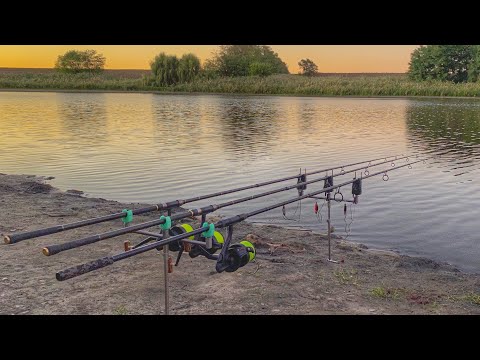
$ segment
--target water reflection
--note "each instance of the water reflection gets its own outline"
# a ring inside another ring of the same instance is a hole
[[[202,112],[201,98],[193,96],[186,101],[176,96],[154,96],[152,99],[151,107],[154,127],[154,134],[155,142],[160,146],[173,147],[181,147],[198,146],[200,141],[202,132],[205,128],[201,126]]]
[[[0,156],[0,173],[25,173],[56,176],[53,184],[64,190],[73,188],[84,190],[88,195],[130,202],[154,203],[190,197],[294,174],[302,167],[311,170],[390,155],[418,153],[444,154],[438,160],[393,173],[389,182],[371,178],[365,185],[350,239],[376,247],[391,248],[447,261],[480,271],[478,237],[480,223],[472,205],[480,202],[477,180],[480,169],[480,101],[460,99],[386,99],[180,95],[53,93],[0,93],[0,133],[2,137]],[[222,209],[219,215],[228,216],[253,210],[265,205],[290,198],[294,191]],[[293,224],[317,230],[326,228],[314,215],[309,203],[305,200],[301,223]],[[256,216],[252,221],[292,224],[282,218],[280,209]],[[332,213],[335,226],[341,236],[344,220],[343,208],[334,203]],[[220,202],[260,192],[256,189],[244,194],[231,194],[213,201]],[[191,206],[212,204],[209,199]],[[322,184],[312,184],[309,189],[318,189]],[[297,205],[293,204],[288,207],[289,215]],[[451,226],[452,217],[457,224]]]
[[[259,155],[263,155],[268,154],[278,138],[278,124],[280,115],[274,102],[264,99],[240,98],[238,99],[229,99],[221,108],[219,115],[221,134],[225,150],[239,156],[247,156],[253,158]]]
[[[64,133],[68,136],[68,140],[75,143],[84,142],[96,144],[103,142],[108,137],[107,118],[107,113],[104,94],[95,94],[94,98],[88,93],[86,98],[72,98],[71,95],[64,93],[56,93],[57,103],[57,110],[58,118],[61,122]]]
[[[476,160],[480,159],[480,102],[473,100],[463,101],[459,107],[458,101],[449,99],[441,100],[417,100],[408,104],[406,110],[407,138],[410,147],[420,152],[438,156],[434,163],[444,165],[458,176],[463,174],[462,169],[475,166]]]

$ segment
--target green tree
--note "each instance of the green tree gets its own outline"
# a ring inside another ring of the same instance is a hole
[[[435,80],[450,81],[456,83],[471,81],[476,81],[478,77],[480,62],[478,46],[466,45],[429,45],[427,46],[421,46],[412,52],[410,61],[408,74],[411,79],[419,81],[424,80]]]
[[[480,45],[474,45],[472,51],[472,60],[469,67],[468,74],[468,81],[475,82],[479,80],[480,74]]]
[[[274,69],[272,65],[268,63],[256,62],[252,62],[249,66],[249,75],[252,76],[259,76],[263,77],[268,76],[274,73]]]
[[[183,57],[179,60],[178,67],[178,78],[180,82],[189,82],[193,80],[199,74],[200,70],[200,61],[198,57],[193,54],[189,53],[182,56]]]
[[[219,49],[208,62],[210,70],[214,69],[216,73],[222,76],[247,76],[251,73],[251,64],[256,63],[269,65],[271,69],[271,74],[280,73],[288,73],[288,67],[269,46],[261,45],[222,45]],[[260,65],[263,68],[262,72],[266,72],[267,66]],[[254,65],[252,69],[260,69],[259,65]]]
[[[218,70],[219,66],[216,62],[214,57],[213,59],[208,59],[205,61],[201,70],[201,76],[205,78],[210,79],[216,78],[220,75]]]
[[[302,59],[298,62],[298,66],[301,68],[301,74],[308,76],[313,76],[318,74],[318,66],[311,60],[307,58],[308,59]]]
[[[87,50],[83,51],[75,50],[71,50],[63,54],[58,56],[55,66],[56,70],[68,73],[90,72],[94,73],[103,71],[104,69],[106,58],[101,54],[97,54],[96,50]]]
[[[178,74],[178,68],[179,62],[178,58],[174,55],[168,55],[162,52],[153,59],[150,64],[153,77],[154,77],[156,86],[166,86],[175,84],[179,81]]]

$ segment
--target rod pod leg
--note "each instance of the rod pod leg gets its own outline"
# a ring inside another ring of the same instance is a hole
[[[165,311],[165,315],[169,315],[169,282],[168,269],[169,249],[168,245],[164,246],[163,245],[163,249],[164,271],[164,293],[165,297],[164,299]],[[169,235],[168,230],[162,230],[163,234],[163,239],[166,239]]]
[[[328,208],[327,216],[327,220],[328,230],[327,234],[328,240],[328,257],[327,261],[334,263],[338,263],[338,261],[332,260],[331,255],[331,198],[330,193],[327,193],[327,210]]]

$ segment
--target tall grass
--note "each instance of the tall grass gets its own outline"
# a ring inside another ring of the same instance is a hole
[[[205,79],[201,78],[191,82],[162,87],[151,86],[145,77],[132,78],[113,76],[107,72],[99,75],[86,74],[29,73],[0,73],[0,88],[9,89],[44,89],[89,90],[153,91],[168,92],[261,94],[278,95],[319,96],[455,96],[476,97],[480,96],[480,82],[455,84],[448,82],[433,81],[415,82],[402,75],[351,76],[337,75],[310,77],[283,74],[264,77],[251,76],[247,77]]]

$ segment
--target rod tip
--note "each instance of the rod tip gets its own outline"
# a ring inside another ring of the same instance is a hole
[[[42,249],[42,253],[46,256],[49,256],[50,254],[48,248],[47,249],[46,247]]]
[[[11,242],[11,240],[9,236],[8,235],[4,235],[4,240],[5,244],[10,244]]]

